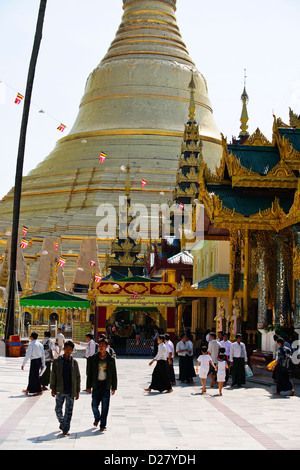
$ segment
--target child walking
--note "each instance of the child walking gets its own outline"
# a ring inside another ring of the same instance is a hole
[[[196,370],[197,374],[199,369],[199,375],[202,385],[202,389],[201,394],[205,393],[206,391],[206,381],[209,371],[210,365],[210,363],[215,370],[215,365],[214,365],[208,352],[207,346],[203,346],[201,349],[201,353],[203,353],[198,357],[197,361]],[[200,366],[200,371],[199,368],[199,364]]]
[[[227,361],[226,360],[226,356],[223,354],[219,354],[218,358],[217,367],[216,365],[217,373],[217,379],[219,390],[219,395],[222,396],[222,391],[224,384],[226,381],[226,371],[228,367]]]

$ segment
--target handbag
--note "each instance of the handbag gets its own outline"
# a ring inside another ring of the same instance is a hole
[[[254,376],[253,375],[253,373],[250,367],[248,367],[250,366],[246,364],[245,367],[245,374],[246,378]]]

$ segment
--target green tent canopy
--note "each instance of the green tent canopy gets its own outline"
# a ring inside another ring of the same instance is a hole
[[[25,297],[20,299],[20,305],[26,307],[51,308],[88,309],[90,306],[90,301],[67,293],[63,293],[58,291],[52,291]]]

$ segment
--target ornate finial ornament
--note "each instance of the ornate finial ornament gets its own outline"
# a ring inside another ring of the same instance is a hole
[[[246,68],[244,71],[244,89],[242,94],[241,97],[243,104],[242,112],[240,120],[241,120],[241,125],[240,127],[241,131],[239,135],[241,137],[249,136],[248,129],[248,123],[249,119],[248,115],[247,106],[249,99],[248,95],[246,91]]]
[[[131,186],[130,185],[130,166],[129,161],[126,167],[126,180],[125,193],[127,197],[130,197]]]
[[[190,91],[191,89],[190,96],[189,115],[191,121],[194,121],[195,115],[195,89],[196,87],[194,79],[194,75],[192,72],[192,76],[191,81],[189,85]]]

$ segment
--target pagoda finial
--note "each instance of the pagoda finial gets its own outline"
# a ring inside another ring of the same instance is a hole
[[[30,267],[28,263],[27,268],[26,279],[23,291],[21,297],[24,297],[32,295],[32,287],[30,279]]]
[[[126,178],[125,193],[127,197],[130,197],[130,192],[131,188],[130,183],[130,167],[129,160],[126,167],[126,171],[127,173]]]
[[[248,123],[249,119],[248,115],[247,106],[249,99],[248,95],[246,91],[246,77],[247,79],[246,73],[246,69],[244,69],[244,88],[243,92],[241,96],[241,99],[243,103],[242,113],[240,118],[241,124],[240,128],[241,130],[239,137],[245,137],[249,136],[248,129]]]
[[[189,85],[190,91],[191,89],[190,95],[189,114],[190,120],[193,121],[195,120],[195,91],[196,87],[194,79],[194,74],[192,71],[192,77]]]

